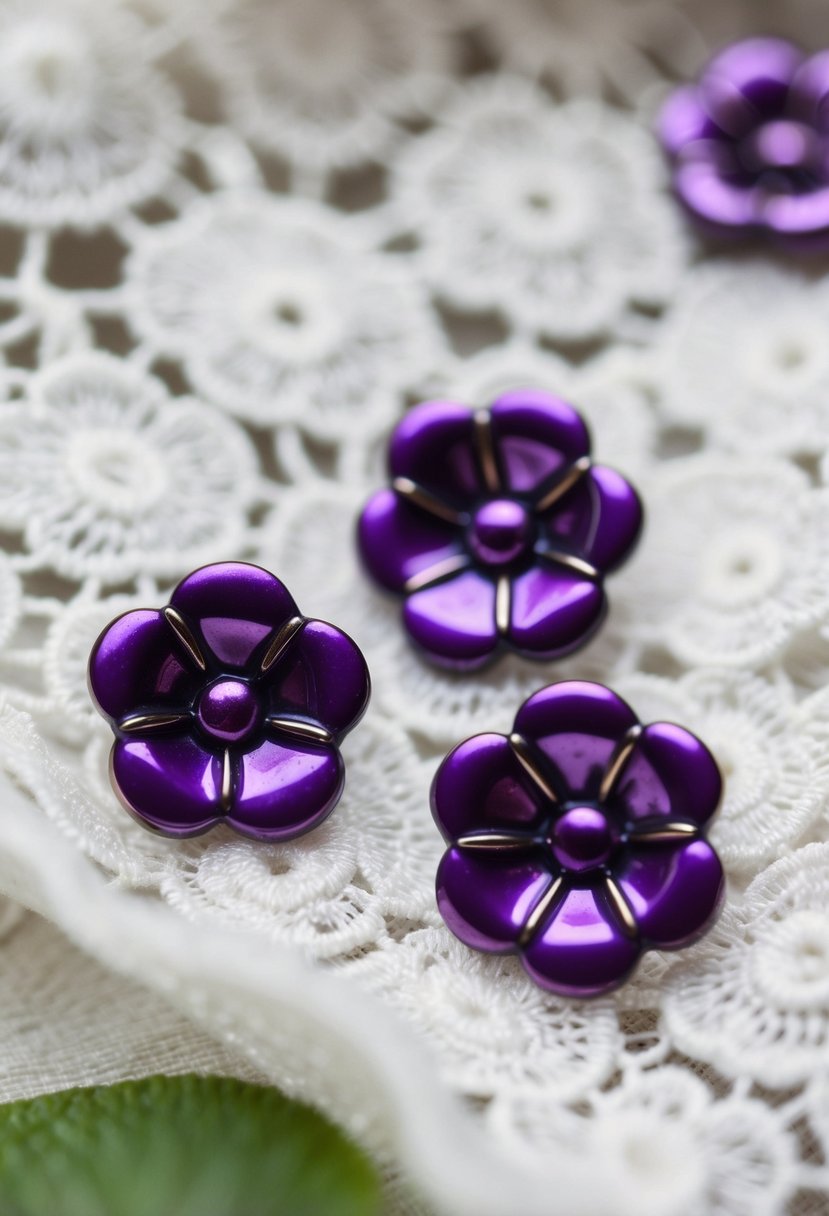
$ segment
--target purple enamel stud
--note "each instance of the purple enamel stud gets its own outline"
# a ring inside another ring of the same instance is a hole
[[[462,742],[442,762],[432,786],[432,813],[448,845],[437,872],[437,903],[448,928],[470,948],[490,953],[518,953],[527,972],[541,987],[568,997],[593,997],[614,989],[628,977],[645,949],[681,949],[703,934],[715,920],[725,891],[721,861],[705,839],[704,828],[717,809],[723,788],[718,767],[705,745],[685,729],[668,723],[640,724],[631,708],[612,691],[596,683],[569,681],[545,687],[520,706],[511,735],[481,734]]]
[[[659,122],[660,138],[672,162],[675,192],[691,214],[713,233],[739,235],[748,230],[763,231],[787,244],[823,245],[829,236],[829,50],[808,57],[787,41],[776,38],[752,38],[726,48],[711,61],[695,85],[680,88],[668,99]]]
[[[224,822],[246,837],[273,842],[292,838],[314,829],[330,814],[343,792],[344,768],[338,744],[363,716],[371,692],[367,668],[360,650],[348,636],[330,624],[303,617],[286,588],[274,575],[254,565],[230,562],[206,566],[190,574],[176,587],[167,608],[130,611],[111,622],[94,645],[89,662],[89,688],[98,710],[109,720],[116,737],[111,756],[111,780],[124,806],[145,826],[169,837],[189,837]]]
[[[533,659],[554,659],[581,647],[599,627],[606,611],[603,577],[626,560],[639,536],[643,511],[635,490],[620,474],[590,461],[590,436],[584,420],[571,405],[543,391],[521,390],[503,394],[489,408],[475,409],[449,401],[429,401],[411,410],[397,426],[389,446],[390,487],[376,493],[366,505],[359,523],[358,542],[367,571],[384,588],[404,596],[403,621],[409,635],[431,661],[448,668],[470,670],[481,667],[505,647]]]

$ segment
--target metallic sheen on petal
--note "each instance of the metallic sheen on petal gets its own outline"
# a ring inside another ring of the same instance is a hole
[[[780,243],[795,248],[823,249],[829,241],[829,133],[825,103],[829,92],[829,53],[824,51],[807,58],[801,50],[782,38],[753,37],[734,44],[719,52],[702,72],[696,85],[684,85],[669,98],[662,111],[658,128],[662,144],[674,168],[674,191],[706,233],[734,236],[763,231]]]
[[[269,841],[285,840],[308,831],[325,819],[341,796],[345,773],[337,744],[365,713],[371,689],[366,663],[356,644],[333,624],[302,617],[284,585],[265,569],[230,561],[197,570],[180,583],[166,609],[129,612],[107,626],[93,648],[89,665],[90,690],[116,735],[111,760],[112,783],[126,808],[145,826],[173,838],[196,835],[223,821],[249,837]]]
[[[278,578],[257,566],[239,562],[226,562],[204,567],[187,576],[172,593],[171,604],[200,638],[216,663],[233,668],[243,668],[250,662],[255,651],[291,617],[299,615],[295,602]]]
[[[618,872],[617,881],[631,908],[644,938],[659,949],[674,949],[689,944],[704,932],[717,914],[724,894],[724,877],[721,864],[715,852],[705,840],[699,839],[690,842],[655,846],[648,851],[636,850],[626,865]]]
[[[575,887],[569,891],[524,950],[523,957],[524,965],[534,980],[548,990],[570,997],[594,997],[617,987],[626,979],[638,960],[641,950],[640,943],[625,932],[604,896],[588,887]]]
[[[240,832],[260,840],[275,841],[293,838],[315,828],[330,814],[340,797],[344,781],[344,766],[339,753],[334,747],[310,746],[292,742],[287,747],[283,741],[266,740],[255,750],[242,756],[235,791],[234,804],[227,821]]]
[[[480,734],[460,744],[442,762],[432,786],[432,812],[449,846],[438,870],[437,904],[449,928],[470,947],[484,951],[518,953],[531,977],[543,988],[567,997],[592,997],[609,991],[626,980],[644,949],[676,949],[691,942],[712,924],[723,900],[723,868],[699,826],[716,802],[721,778],[705,746],[685,729],[664,722],[642,727],[626,702],[602,685],[569,681],[540,690],[520,707],[511,736]],[[686,816],[689,806],[701,811],[700,823]],[[636,809],[625,802],[633,790],[639,800]],[[681,811],[670,816],[665,810],[673,801]]]
[[[540,858],[515,855],[508,859],[456,848],[446,851],[439,867],[437,878],[437,899],[440,912],[452,932],[472,948],[497,952],[514,947],[522,935],[525,923],[552,880]]]
[[[403,612],[406,626],[412,637],[440,664],[458,668],[478,666],[487,660],[495,651],[498,641],[496,618],[496,586],[492,580],[470,570],[455,575],[444,581],[413,593],[406,601]]]

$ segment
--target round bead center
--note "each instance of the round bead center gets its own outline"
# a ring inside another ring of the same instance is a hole
[[[470,535],[470,545],[477,559],[488,565],[502,565],[513,561],[525,551],[531,539],[532,529],[529,513],[523,505],[511,499],[496,499],[482,505],[475,514]]]
[[[554,825],[551,844],[556,858],[563,867],[572,871],[582,871],[597,867],[607,862],[615,842],[614,834],[603,812],[593,807],[574,807],[565,812]]]
[[[260,707],[256,696],[248,684],[231,678],[222,678],[210,685],[202,695],[198,708],[198,719],[203,729],[212,736],[227,743],[239,742],[259,723]]]
[[[743,142],[743,159],[749,169],[758,172],[768,169],[809,171],[819,169],[821,161],[821,140],[817,133],[808,126],[794,121],[781,119],[763,124]]]

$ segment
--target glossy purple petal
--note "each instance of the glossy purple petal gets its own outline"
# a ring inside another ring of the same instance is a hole
[[[520,389],[503,394],[491,406],[492,432],[505,488],[516,493],[532,493],[550,477],[590,452],[590,435],[583,418],[570,404],[542,390]]]
[[[495,615],[495,583],[471,569],[410,595],[404,604],[403,617],[405,625],[412,638],[427,651],[432,659],[442,665],[461,669],[479,666],[494,654],[498,643]]]
[[[523,952],[524,965],[533,979],[542,987],[568,997],[592,997],[615,988],[625,980],[637,962],[641,949],[639,942],[625,935],[604,897],[588,887],[574,887],[564,897],[545,924],[539,929]]]
[[[181,646],[161,612],[154,610],[135,610],[118,617],[102,633],[92,649],[88,671],[90,691],[101,713],[116,721],[145,709],[181,708],[188,704],[200,684],[199,674]]]
[[[530,976],[544,988],[571,997],[592,997],[611,990],[626,979],[644,948],[680,948],[711,925],[723,899],[723,873],[715,852],[693,826],[691,837],[658,840],[653,833],[667,818],[690,825],[702,824],[714,812],[720,791],[720,776],[706,747],[685,729],[662,722],[641,729],[629,705],[602,685],[572,681],[541,689],[518,710],[512,736],[482,735],[461,743],[443,762],[432,786],[433,815],[450,845],[438,871],[438,905],[449,928],[471,947],[486,951],[519,953]],[[609,788],[602,785],[608,771],[616,774]],[[474,841],[475,834],[487,833],[490,839]]]
[[[541,390],[523,389],[503,394],[487,409],[476,410],[452,402],[428,401],[404,416],[390,442],[389,469],[397,484],[371,498],[359,522],[358,541],[367,570],[382,587],[410,596],[403,610],[404,626],[433,662],[459,671],[480,667],[500,649],[511,648],[531,658],[551,658],[569,652],[586,641],[603,617],[605,602],[598,575],[622,562],[632,547],[641,528],[642,508],[634,490],[621,476],[603,467],[589,469],[590,436],[581,415],[565,401]],[[574,557],[595,567],[574,575]],[[540,518],[539,504],[553,501]]]
[[[716,164],[699,160],[684,164],[680,164],[675,174],[674,185],[679,196],[692,212],[711,224],[734,228],[746,228],[760,221],[761,215],[756,186],[752,183],[740,184],[729,182],[723,178]]]
[[[633,912],[643,937],[649,944],[661,949],[679,948],[692,942],[710,926],[720,907],[725,890],[722,866],[714,850],[701,838],[679,846],[657,845],[636,847],[626,864],[616,872],[616,878]]]
[[[809,124],[822,133],[826,133],[829,128],[829,50],[824,50],[806,60],[794,75],[788,100],[788,112],[792,117]]]
[[[409,579],[440,562],[463,553],[462,533],[459,527],[444,522],[402,501],[394,491],[386,489],[374,494],[362,512],[358,527],[358,542],[362,558],[369,572],[379,584],[394,592],[402,592]]]
[[[605,573],[613,571],[629,556],[639,538],[643,521],[643,508],[636,490],[623,476],[606,466],[596,465],[544,518],[545,534],[551,546],[576,555]]]
[[[546,564],[531,568],[513,580],[509,639],[518,650],[536,657],[556,657],[567,653],[586,642],[601,623],[606,611],[606,602],[601,583],[587,578],[562,565]]]
[[[600,684],[578,681],[566,681],[543,689],[529,698],[520,708],[515,720],[515,730],[538,749],[552,765],[571,800],[595,798],[604,772],[618,742],[638,720],[632,710],[619,696]]]
[[[666,151],[674,163],[674,188],[687,209],[713,234],[735,234],[741,231],[764,230],[788,248],[823,248],[829,237],[829,51],[806,59],[795,46],[779,38],[751,38],[724,49],[705,69],[696,88],[680,88],[664,107],[659,132]]]
[[[618,797],[631,818],[639,820],[655,817],[664,817],[704,825],[716,812],[722,795],[722,778],[717,765],[709,750],[695,735],[681,727],[668,723],[653,723],[643,730],[618,786]]]
[[[170,738],[115,740],[111,759],[112,778],[119,796],[129,810],[147,826],[170,836],[185,837],[203,833],[222,819],[220,799],[222,767],[220,758],[204,749],[189,734]]]
[[[233,804],[227,821],[241,833],[265,841],[276,841],[293,838],[315,828],[330,814],[340,797],[344,782],[344,766],[339,752],[333,747],[305,746],[293,741],[289,744],[270,738],[253,751],[241,756],[236,763]]]
[[[593,467],[585,480],[594,503],[592,528],[580,555],[605,574],[613,571],[629,557],[639,538],[643,522],[643,508],[638,495],[632,485],[616,471],[604,466],[598,465]]]
[[[405,415],[395,430],[389,446],[389,469],[391,477],[405,477],[428,489],[449,503],[459,506],[469,505],[481,492],[482,485],[475,452],[473,413],[468,406],[447,401],[429,401],[416,406]]]
[[[790,43],[778,38],[751,38],[727,47],[712,60],[702,77],[699,85],[702,104],[715,123],[733,137],[741,137],[760,118],[776,117],[784,112],[792,79],[803,61],[803,54]]]
[[[445,839],[453,841],[463,834],[476,831],[532,830],[540,824],[548,810],[535,790],[531,786],[506,737],[496,734],[481,734],[466,740],[444,759],[433,782],[431,797],[433,815]]]
[[[253,655],[290,617],[298,615],[297,606],[284,585],[273,575],[260,567],[240,562],[225,562],[204,567],[187,576],[172,593],[171,604],[183,617],[217,662],[224,667],[242,669],[250,662]]]
[[[308,719],[325,727],[338,739],[356,725],[367,708],[370,694],[370,681],[367,666],[361,651],[349,636],[335,626],[319,620],[308,620],[287,648],[284,658],[277,663],[270,673],[269,712]]]
[[[665,103],[659,116],[658,129],[664,147],[669,154],[676,156],[690,145],[700,141],[721,137],[722,133],[713,121],[701,101],[696,86],[684,86],[674,91]]]
[[[763,208],[763,221],[770,230],[782,236],[798,237],[813,234],[825,233],[829,228],[829,184],[815,190],[803,195],[779,195],[767,199]]]
[[[514,947],[533,908],[553,880],[541,858],[532,854],[517,856],[506,854],[492,857],[462,849],[450,848],[443,856],[437,872],[437,900],[439,909],[450,930],[471,948],[496,952],[507,951]]]

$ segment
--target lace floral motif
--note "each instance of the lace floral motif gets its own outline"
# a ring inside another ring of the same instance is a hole
[[[246,437],[201,403],[170,400],[160,382],[102,354],[86,354],[55,363],[32,379],[26,404],[8,406],[0,416],[0,526],[22,533],[27,550],[37,562],[70,577],[94,575],[113,582],[139,572],[166,575],[183,570],[197,552],[203,560],[239,545],[256,470],[254,454]]]
[[[257,0],[242,0],[212,31],[204,53],[223,86],[230,116],[253,142],[313,169],[344,166],[383,155],[402,135],[394,120],[418,115],[446,89],[451,50],[440,20],[439,3],[407,4],[405,0]]]
[[[414,931],[399,945],[392,943],[349,967],[349,974],[388,999],[428,1041],[436,1043],[446,1079],[466,1093],[486,1098],[497,1092],[532,1092],[550,1068],[556,1072],[557,1092],[561,1101],[607,1079],[619,1044],[618,1026],[610,1002],[596,1002],[587,1008],[541,992],[524,975],[515,960],[488,958],[470,953],[443,928]]]
[[[822,280],[813,280],[798,271],[748,261],[699,271],[681,293],[658,351],[661,358],[662,404],[666,417],[687,427],[702,427],[714,442],[735,451],[765,453],[823,453],[829,420],[829,356],[823,336],[829,320],[829,286]]]
[[[662,637],[680,659],[690,664],[760,665],[776,656],[794,634],[824,618],[829,608],[829,538],[824,524],[827,502],[823,491],[810,490],[805,476],[793,466],[774,461],[758,462],[718,460],[712,457],[676,462],[654,480],[650,499],[648,542],[637,561],[636,577],[618,585],[635,597],[638,627],[652,630],[658,620]]]
[[[147,198],[163,183],[183,137],[179,100],[150,62],[148,40],[138,23],[116,5],[98,6],[86,0],[35,0],[34,4],[13,0],[0,15],[0,219],[25,224],[92,224]]]
[[[696,959],[679,963],[668,979],[663,1006],[667,1025],[679,1048],[711,1063],[726,1076],[752,1076],[764,1085],[783,1089],[806,1079],[824,1066],[829,1036],[829,918],[829,844],[812,844],[775,863],[753,881],[740,904],[727,910],[706,944],[700,947]]]
[[[497,0],[461,0],[462,4],[507,65],[534,75],[544,73],[561,82],[569,94],[602,94],[604,83],[609,80],[622,94],[635,100],[647,80],[658,81],[658,73],[645,52],[648,47],[658,46],[670,62],[681,60],[687,26],[678,10],[660,0],[626,0],[604,4],[598,13],[596,7],[576,0],[514,0],[507,6]]]
[[[310,203],[221,196],[192,211],[185,222],[160,229],[142,245],[131,267],[131,289],[135,292],[137,325],[158,350],[181,357],[196,387],[219,406],[261,426],[291,420],[322,439],[345,435],[353,428],[355,410],[362,429],[373,420],[385,419],[441,352],[441,344],[422,293],[390,259],[382,260],[364,246],[346,220]]]
[[[619,1087],[608,1092],[594,1092],[578,1113],[553,1101],[520,1099],[495,1108],[492,1118],[515,1134],[519,1130],[536,1138],[536,1147],[562,1145],[588,1163],[602,1158],[602,1167],[615,1181],[619,1194],[629,1196],[618,1209],[626,1214],[637,1211],[648,1216],[703,1211],[721,1216],[773,1216],[782,1211],[795,1186],[795,1138],[787,1128],[788,1112],[774,1112],[761,1102],[736,1094],[716,1102],[712,1090],[697,1077],[672,1065],[653,1072],[632,1070]]]
[[[460,307],[499,309],[529,331],[562,338],[580,337],[613,328],[631,302],[658,304],[671,292],[683,261],[684,245],[674,212],[660,191],[661,175],[657,157],[635,125],[619,115],[580,102],[554,109],[546,95],[517,78],[502,77],[474,83],[445,115],[443,124],[413,145],[400,157],[394,181],[397,207],[423,236],[425,273],[442,295]],[[615,205],[624,196],[625,208]]]

